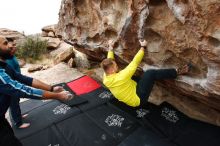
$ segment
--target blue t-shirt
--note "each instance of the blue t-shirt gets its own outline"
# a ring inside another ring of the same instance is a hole
[[[14,55],[12,59],[8,59],[7,58],[6,63],[12,67],[16,72],[21,73],[20,67],[17,59]]]

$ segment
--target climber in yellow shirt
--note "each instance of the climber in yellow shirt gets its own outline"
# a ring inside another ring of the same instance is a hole
[[[102,61],[101,66],[104,70],[103,82],[104,84],[118,100],[130,106],[135,107],[140,105],[147,101],[153,87],[155,81],[165,79],[174,79],[180,74],[184,74],[188,72],[191,66],[187,65],[186,65],[179,69],[153,69],[145,71],[143,75],[140,79],[136,81],[132,79],[132,78],[144,55],[144,52],[147,47],[147,43],[145,40],[143,41],[140,40],[141,48],[135,56],[129,65],[124,69],[120,71],[119,72],[117,64],[114,59],[113,46],[113,41],[109,41],[109,46],[108,57]]]

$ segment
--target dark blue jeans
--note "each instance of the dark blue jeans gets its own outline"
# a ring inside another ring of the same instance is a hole
[[[22,118],[21,111],[19,103],[20,102],[20,98],[16,97],[18,98],[11,98],[10,107],[9,112],[10,118],[13,124],[17,127],[21,126],[23,124],[22,122]]]
[[[136,78],[131,78],[137,82],[136,92],[139,97],[141,101],[141,105],[143,105],[143,103],[147,102],[147,101],[152,90],[153,86],[155,82],[156,81],[166,79],[175,79],[177,77],[177,73],[175,69],[160,69],[156,70],[152,69],[153,70],[148,70],[145,72],[144,73],[142,77],[138,79]]]

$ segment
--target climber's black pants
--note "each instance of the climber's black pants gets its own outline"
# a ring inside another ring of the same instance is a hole
[[[0,117],[0,146],[22,146],[22,145],[19,140],[15,137],[13,130],[8,122],[4,117]]]
[[[140,79],[135,78],[131,78],[137,82],[136,92],[139,97],[141,101],[141,105],[146,102],[147,102],[148,99],[152,89],[155,82],[156,81],[166,79],[175,79],[177,77],[177,73],[175,69],[160,69],[156,70],[152,69],[153,70],[147,70]]]

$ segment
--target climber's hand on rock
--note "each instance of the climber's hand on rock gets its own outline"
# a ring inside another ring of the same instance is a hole
[[[112,51],[113,49],[114,41],[113,40],[109,40],[108,43],[108,51]]]
[[[141,47],[146,47],[148,43],[146,40],[140,40],[142,39],[139,40]]]

